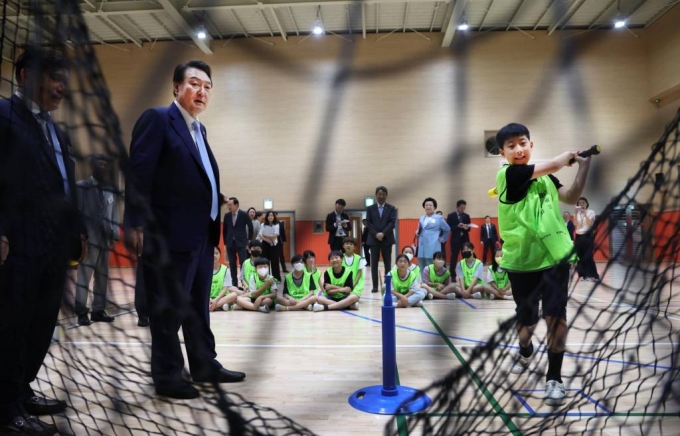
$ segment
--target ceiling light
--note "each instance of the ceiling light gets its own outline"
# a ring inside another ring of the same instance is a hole
[[[320,24],[316,24],[313,26],[312,33],[316,35],[320,35],[323,34],[323,28]]]
[[[625,26],[626,24],[626,20],[622,19],[619,19],[615,21],[614,27],[617,28],[621,28]]]
[[[199,30],[197,33],[197,37],[202,40],[206,38],[207,36],[206,32],[203,30]]]
[[[469,29],[469,25],[468,25],[467,21],[463,21],[458,27],[458,30],[465,31]]]

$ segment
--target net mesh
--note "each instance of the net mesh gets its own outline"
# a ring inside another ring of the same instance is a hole
[[[530,407],[534,398],[541,398],[546,357],[545,334],[539,331],[535,340],[539,358],[526,376],[514,377],[507,373],[517,354],[515,318],[501,322],[497,331],[486,340],[461,352],[439,326],[432,321],[460,363],[445,377],[425,389],[434,404],[423,413],[398,416],[384,428],[386,434],[395,434],[401,419],[411,434],[551,434],[578,434],[589,431],[613,434],[675,434],[661,423],[666,416],[679,416],[678,351],[677,307],[679,274],[676,265],[679,249],[680,221],[674,211],[679,210],[678,153],[680,114],[670,122],[637,173],[601,214],[596,225],[613,238],[596,239],[596,249],[610,254],[600,283],[593,283],[587,294],[571,289],[569,330],[580,330],[586,341],[566,354],[578,362],[572,372],[563,374],[572,387],[565,406],[546,412]],[[148,339],[113,325],[104,334],[94,328],[87,338],[88,347],[78,346],[83,337],[70,334],[75,272],[71,271],[59,330],[36,382],[39,391],[48,396],[67,399],[75,412],[54,419],[62,434],[313,434],[307,428],[268,407],[262,407],[239,394],[225,391],[221,385],[206,386],[200,401],[178,402],[156,397],[150,380]],[[3,15],[0,48],[2,54],[0,91],[5,98],[16,90],[12,65],[23,43],[31,42],[47,45],[61,52],[71,63],[71,91],[59,114],[59,123],[74,139],[73,159],[83,165],[93,153],[104,153],[113,158],[116,168],[124,169],[128,151],[77,1],[4,1],[1,6]],[[134,281],[114,271],[109,279],[112,287],[134,294]],[[167,256],[158,256],[152,261],[160,277],[172,272]],[[140,199],[131,198],[151,223],[153,216]],[[131,303],[117,306],[118,315],[136,310]],[[158,235],[150,241],[162,253],[163,241]],[[364,76],[390,73],[382,70],[362,72]],[[308,194],[314,198],[314,183],[308,183]],[[175,291],[176,304],[181,308],[183,299]],[[567,52],[562,60],[568,65],[573,59]],[[578,411],[578,420],[570,416],[566,411]],[[598,299],[604,289],[611,299]],[[130,342],[144,349],[130,351]],[[455,155],[452,161],[461,162],[465,156]],[[344,74],[339,83],[352,79]],[[455,122],[464,125],[464,115]],[[456,96],[464,104],[465,94]]]

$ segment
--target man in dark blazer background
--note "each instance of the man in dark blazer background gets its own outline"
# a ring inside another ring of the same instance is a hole
[[[328,243],[330,247],[330,251],[342,251],[343,241],[344,238],[349,235],[349,216],[344,211],[346,204],[345,199],[338,199],[335,203],[335,210],[327,215],[326,222],[326,231],[329,232]]]
[[[223,238],[227,249],[227,253],[230,266],[230,270],[232,281],[232,285],[236,286],[238,282],[238,266],[242,266],[244,261],[248,258],[247,247],[249,237],[253,232],[253,224],[246,211],[240,210],[238,198],[234,197],[230,197],[227,202],[227,207],[229,212],[225,214],[223,226]],[[236,260],[238,254],[238,265]]]
[[[368,207],[366,211],[367,223],[369,229],[367,243],[370,247],[371,259],[371,270],[373,286],[372,292],[378,292],[379,277],[378,274],[378,263],[382,254],[386,274],[391,270],[392,245],[395,243],[394,231],[397,219],[395,207],[386,203],[388,193],[387,188],[383,186],[378,186],[375,191],[376,203]]]
[[[125,212],[126,244],[130,251],[140,257],[150,313],[150,326],[152,342],[151,373],[157,395],[187,399],[199,397],[199,391],[182,378],[184,362],[177,331],[182,326],[191,375],[194,382],[234,382],[243,380],[246,374],[226,370],[216,359],[215,342],[210,326],[208,304],[211,285],[214,248],[220,241],[220,202],[219,169],[207,142],[206,131],[196,117],[207,108],[212,90],[211,69],[204,61],[194,60],[176,66],[173,76],[173,94],[176,100],[168,106],[148,109],[140,117],[133,128],[126,182],[126,208]]]
[[[456,210],[447,216],[447,223],[451,229],[451,237],[450,241],[451,251],[451,259],[450,264],[455,265],[459,258],[461,252],[462,244],[469,242],[470,222],[471,224],[470,216],[465,213],[466,205],[466,201],[461,199],[456,203]]]
[[[482,260],[484,264],[486,264],[487,252],[490,252],[492,260],[494,258],[496,245],[498,241],[498,234],[495,225],[491,223],[491,218],[487,215],[485,218],[485,223],[482,227],[481,232],[481,240],[483,247],[483,253]]]
[[[70,138],[52,120],[50,112],[57,110],[66,94],[69,80],[68,63],[64,57],[50,50],[29,45],[16,61],[15,73],[19,88],[12,98],[0,100],[0,434],[53,435],[57,428],[29,416],[60,413],[67,407],[64,402],[38,396],[30,386],[38,374],[51,342],[62,300],[68,262],[86,256],[86,229],[76,206],[76,187],[73,163],[69,155]]]

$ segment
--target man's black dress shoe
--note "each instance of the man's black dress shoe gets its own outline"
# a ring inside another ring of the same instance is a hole
[[[377,293],[378,291],[378,289],[372,289],[371,293],[372,292],[373,293]]]
[[[49,415],[63,412],[67,406],[64,401],[36,396],[32,396],[22,404],[26,412],[31,415]]]
[[[180,380],[175,381],[155,383],[155,388],[157,395],[178,399],[191,399],[198,398],[200,395],[199,391],[186,381]]]
[[[106,314],[105,311],[95,311],[97,312],[92,312],[91,319],[94,322],[105,322],[109,323],[114,322],[115,318]]]
[[[81,326],[87,326],[91,325],[91,322],[87,314],[83,315],[79,315],[78,318],[78,325]]]
[[[0,435],[7,435],[38,436],[52,436],[58,432],[58,430],[56,426],[38,420],[35,416],[25,415],[20,415],[13,418],[8,422],[0,426]]]
[[[207,377],[193,377],[193,381],[197,383],[207,383],[211,382],[224,383],[230,383],[239,382],[245,380],[246,374],[242,372],[234,371],[227,370],[226,368],[220,368],[220,369]]]
[[[150,325],[149,318],[147,317],[139,317],[137,325],[139,327],[149,327]]]

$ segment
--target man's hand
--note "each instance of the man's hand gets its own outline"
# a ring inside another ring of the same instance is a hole
[[[143,231],[141,227],[139,228],[132,228],[128,230],[125,234],[125,243],[126,247],[130,254],[134,256],[141,257],[143,250]]]
[[[0,265],[3,265],[9,253],[9,242],[6,236],[0,236]]]
[[[81,255],[79,259],[78,258],[78,262],[83,262],[87,257],[88,251],[88,247],[87,236],[82,234],[80,235],[81,245]]]
[[[382,241],[384,237],[384,234],[382,233],[377,233],[376,235],[376,239],[379,239],[377,240]]]

